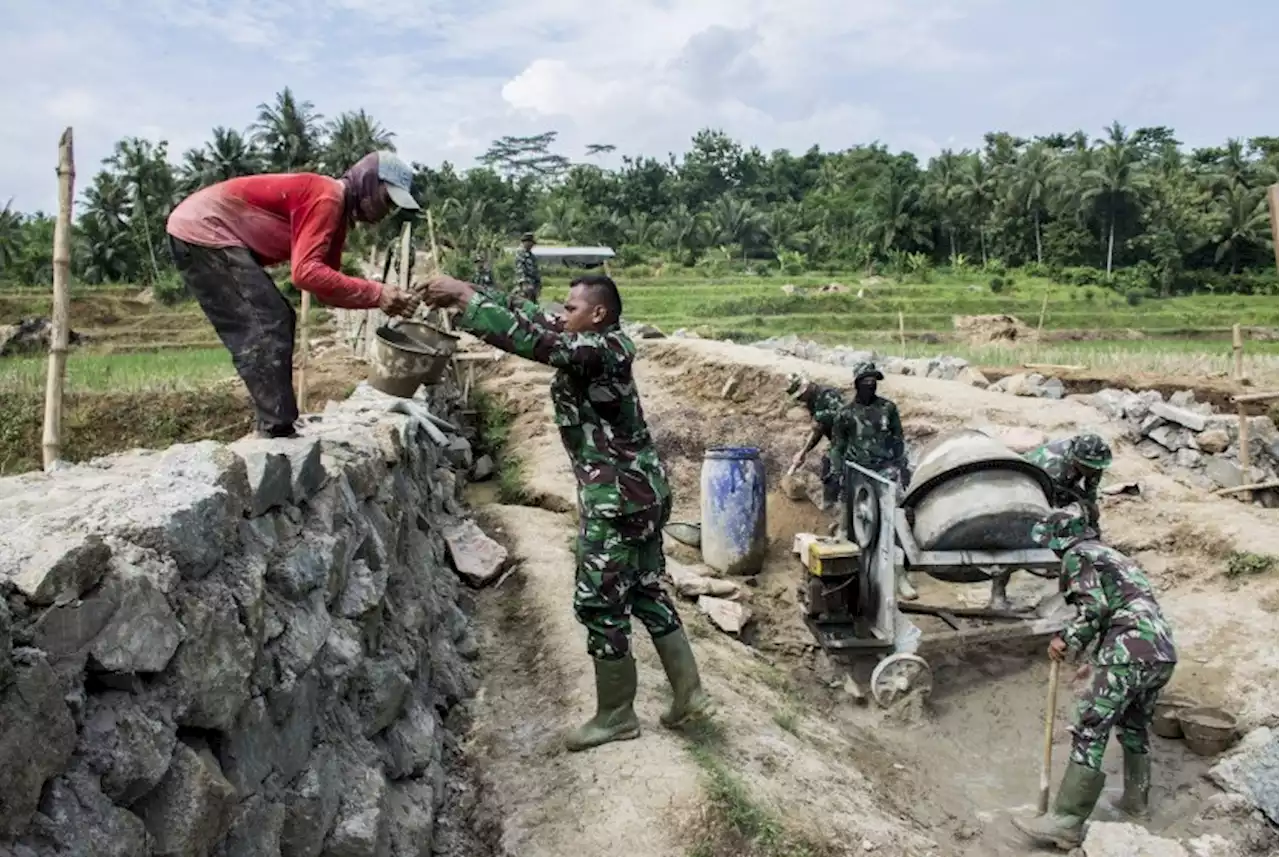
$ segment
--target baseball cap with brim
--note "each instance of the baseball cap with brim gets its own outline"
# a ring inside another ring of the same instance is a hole
[[[411,193],[413,173],[407,164],[393,153],[383,151],[378,153],[378,178],[386,185],[391,201],[401,209],[419,210],[420,206]]]

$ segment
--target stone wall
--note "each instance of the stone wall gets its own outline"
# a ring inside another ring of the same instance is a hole
[[[180,445],[161,452],[132,451],[59,471],[0,479],[0,853],[3,857],[172,855],[179,857],[424,857],[431,854],[433,822],[444,794],[444,715],[473,689],[475,641],[441,530],[462,515],[453,462],[463,445],[423,415],[389,412],[426,407],[447,418],[443,402],[406,404],[361,387],[351,399],[311,417],[301,439]]]

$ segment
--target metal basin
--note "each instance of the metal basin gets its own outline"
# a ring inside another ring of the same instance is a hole
[[[978,431],[964,430],[940,437],[924,450],[902,505],[913,512],[912,531],[919,546],[925,550],[979,550],[996,551],[1036,548],[1030,539],[1031,527],[1050,510],[1047,498],[1050,485],[1047,473],[1004,447],[1000,442]]]
[[[448,356],[394,327],[384,326],[377,330],[372,351],[368,380],[371,386],[384,393],[403,398],[412,398],[420,386],[433,380],[447,363]]]

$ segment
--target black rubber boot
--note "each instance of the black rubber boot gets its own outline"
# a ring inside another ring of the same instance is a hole
[[[1117,800],[1109,801],[1109,808],[1119,814],[1140,820],[1147,818],[1149,813],[1150,771],[1150,755],[1135,753],[1125,749],[1124,754],[1124,786],[1122,796]]]
[[[1013,825],[1035,844],[1044,847],[1052,846],[1067,851],[1080,845],[1083,840],[1083,827],[1096,805],[1105,783],[1105,773],[1071,761],[1066,768],[1052,811],[1030,820],[1013,819]]]
[[[660,721],[666,728],[676,728],[688,722],[709,715],[714,708],[713,700],[702,688],[696,661],[684,629],[680,629],[653,640],[673,692],[673,700],[669,710],[660,716]]]
[[[640,725],[633,708],[637,687],[636,663],[631,655],[618,659],[594,659],[597,711],[593,718],[571,732],[566,739],[566,748],[572,752],[584,750],[614,741],[634,739],[640,735]]]

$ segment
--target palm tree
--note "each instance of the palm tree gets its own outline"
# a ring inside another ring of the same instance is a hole
[[[328,126],[329,136],[323,160],[326,169],[333,175],[341,175],[365,155],[379,150],[396,151],[392,139],[396,134],[387,130],[364,110],[343,112]]]
[[[213,131],[213,139],[207,144],[206,153],[209,173],[215,182],[260,173],[265,168],[265,161],[261,153],[246,136],[235,130],[217,126]]]
[[[1231,273],[1235,274],[1238,270],[1242,250],[1254,246],[1271,243],[1269,235],[1270,218],[1265,201],[1265,193],[1259,189],[1250,189],[1240,185],[1232,184],[1221,198],[1222,205],[1215,257],[1215,262],[1219,262],[1229,254],[1231,258]]]
[[[872,230],[879,238],[878,242],[881,252],[886,254],[897,245],[920,245],[927,246],[931,244],[930,231],[921,219],[915,216],[920,194],[918,185],[890,174],[877,186],[873,194],[873,203],[876,213],[876,220]]]
[[[10,267],[16,259],[22,242],[22,215],[12,210],[12,198],[0,210],[0,271]]]
[[[313,166],[318,159],[320,144],[319,124],[323,118],[309,101],[298,101],[289,87],[287,87],[276,95],[274,104],[261,103],[258,107],[258,118],[252,127],[254,141],[265,149],[270,167],[277,172],[291,172]]]
[[[1108,234],[1107,247],[1106,274],[1109,279],[1112,273],[1116,226],[1116,222],[1123,207],[1137,196],[1140,189],[1147,184],[1142,173],[1138,150],[1133,139],[1117,121],[1107,129],[1107,139],[1096,141],[1100,146],[1097,165],[1081,177],[1087,185],[1082,200],[1100,202],[1105,210]]]
[[[149,141],[138,138],[126,138],[116,143],[113,154],[104,161],[117,170],[129,193],[128,221],[131,229],[146,247],[154,280],[160,279],[155,249],[157,236],[155,230],[162,227],[168,208],[172,203],[176,189],[172,174],[166,159],[166,143],[154,145]]]
[[[1046,213],[1054,184],[1056,163],[1045,143],[1037,142],[1026,149],[1010,168],[1010,191],[1012,200],[1020,212],[1031,217],[1033,224],[1037,258],[1037,263],[1043,264],[1042,229],[1042,218]]]
[[[759,232],[760,224],[760,216],[749,201],[739,199],[731,195],[725,195],[715,200],[708,212],[707,226],[710,240],[715,244],[739,244],[744,246],[752,241]]]
[[[943,149],[939,156],[930,160],[924,188],[924,195],[927,202],[937,215],[941,227],[948,235],[950,247],[950,257],[955,258],[957,254],[955,235],[961,186],[961,160],[951,149]]]
[[[987,262],[986,228],[996,196],[995,179],[980,153],[973,153],[966,160],[960,176],[959,196],[961,203],[968,211],[968,219],[976,224],[980,239],[981,254],[984,266]]]

